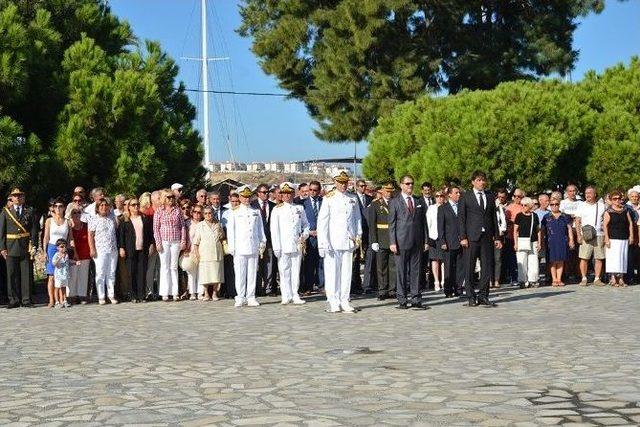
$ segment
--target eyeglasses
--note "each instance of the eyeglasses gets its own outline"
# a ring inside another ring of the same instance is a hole
[[[436,194],[435,197],[444,197],[444,195],[442,194]]]
[[[129,206],[132,207],[138,207],[139,205],[139,203],[129,203]]]
[[[414,182],[404,182],[403,184],[405,185],[412,186],[414,185]]]
[[[619,196],[615,196],[610,198],[612,199],[610,200],[619,200],[623,199]]]
[[[559,203],[550,203],[549,206],[559,206]]]

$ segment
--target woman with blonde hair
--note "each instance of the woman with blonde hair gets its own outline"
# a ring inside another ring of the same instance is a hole
[[[156,248],[160,258],[160,274],[159,293],[162,297],[163,301],[168,301],[171,294],[174,301],[179,301],[178,264],[179,256],[180,252],[186,249],[187,237],[187,231],[184,219],[181,211],[177,204],[176,197],[170,189],[163,189],[161,195],[161,205],[154,213],[153,223],[154,239],[156,244]]]
[[[610,193],[611,206],[605,211],[603,221],[604,239],[606,258],[606,272],[610,274],[610,279],[609,284],[614,287],[623,286],[627,286],[623,278],[627,271],[629,245],[634,243],[633,238],[633,229],[634,225],[629,211],[625,208],[622,192],[616,190]]]

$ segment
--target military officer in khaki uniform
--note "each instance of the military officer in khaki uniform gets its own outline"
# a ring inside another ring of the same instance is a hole
[[[256,307],[260,305],[255,296],[258,260],[266,248],[266,237],[260,211],[251,207],[249,201],[253,193],[249,186],[241,186],[237,191],[240,197],[240,205],[231,209],[226,228],[227,234],[228,249],[234,260],[235,287],[236,287],[235,307],[246,305],[250,307]]]
[[[278,269],[280,280],[281,295],[283,306],[290,303],[297,304],[304,304],[298,293],[300,282],[300,269],[306,241],[309,235],[309,226],[303,206],[292,203],[293,195],[295,191],[292,183],[284,182],[279,186],[282,202],[274,207],[270,220],[270,227],[273,252],[278,260]]]
[[[395,262],[389,247],[389,202],[394,191],[394,187],[392,183],[387,183],[381,187],[382,197],[372,202],[367,210],[369,229],[369,237],[370,247],[375,253],[377,270],[378,286],[378,300],[383,300],[389,298],[395,298],[395,290],[396,286],[395,273]]]
[[[356,196],[346,191],[350,176],[343,170],[339,175],[334,177],[335,189],[329,192],[324,198],[318,215],[317,228],[318,249],[324,263],[325,288],[330,312],[339,312],[352,313],[356,310],[350,305],[349,300],[351,284],[353,252],[358,248],[362,233],[361,222],[361,217]]]
[[[39,227],[33,208],[26,206],[24,194],[19,188],[14,188],[10,194],[12,205],[4,208],[0,214],[0,252],[6,260],[7,267],[8,289],[9,304],[7,308],[26,307],[32,307],[31,296],[31,287],[33,279],[32,271],[33,267],[32,260],[38,244]]]

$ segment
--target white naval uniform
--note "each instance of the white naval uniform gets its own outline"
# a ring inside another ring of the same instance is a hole
[[[236,208],[231,210],[226,225],[228,248],[233,257],[234,265],[236,295],[236,303],[244,303],[255,299],[256,275],[260,246],[267,243],[259,210],[241,204]]]
[[[300,302],[301,300],[298,294],[302,256],[300,245],[309,237],[309,226],[303,206],[286,203],[281,203],[274,208],[271,215],[270,229],[273,252],[279,254],[278,265],[282,302],[287,303],[291,301]]]
[[[356,239],[360,239],[362,232],[361,217],[357,200],[355,195],[334,190],[325,196],[318,215],[317,224],[317,230],[318,248],[321,254],[324,252],[324,271],[326,295],[332,312],[342,309],[346,311],[352,310],[349,303],[352,273],[352,263],[353,253],[356,249]]]

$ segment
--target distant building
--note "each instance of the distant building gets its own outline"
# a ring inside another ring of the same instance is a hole
[[[283,172],[284,168],[284,163],[282,162],[268,162],[264,164],[265,166],[265,170],[267,171],[281,173],[279,172]]]
[[[250,172],[257,172],[264,171],[266,170],[265,165],[265,163],[259,162],[252,162],[247,165],[247,171]]]
[[[235,162],[230,161],[226,162],[220,163],[220,172],[232,172],[245,171],[247,170],[247,166],[245,163]]]

